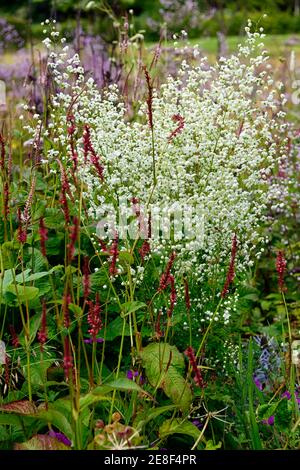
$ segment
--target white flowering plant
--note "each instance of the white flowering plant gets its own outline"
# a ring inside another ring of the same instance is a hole
[[[0,409],[4,413],[16,413],[31,419],[33,415],[50,426],[48,434],[34,435],[31,440],[16,446],[102,449],[149,448],[152,441],[158,449],[181,425],[192,439],[191,449],[210,448],[203,435],[212,418],[228,423],[221,412],[209,413],[211,402],[225,402],[214,389],[214,379],[220,384],[226,376],[226,390],[235,384],[242,397],[247,396],[242,386],[251,387],[252,364],[248,364],[247,384],[243,386],[244,347],[241,331],[245,312],[251,310],[255,288],[250,286],[255,268],[267,242],[268,209],[275,199],[273,180],[287,157],[288,135],[282,86],[274,77],[263,43],[263,31],[252,32],[250,22],[246,30],[246,39],[236,53],[212,65],[194,49],[194,63],[182,62],[177,73],[157,87],[153,67],[158,58],[138,65],[139,81],[144,87],[130,111],[122,90],[115,84],[101,90],[82,65],[79,55],[72,52],[53,24],[46,23],[46,65],[40,78],[45,90],[43,113],[26,104],[24,108],[22,136],[30,153],[12,177],[12,162],[7,141],[1,133],[1,172],[2,198],[0,307],[4,312],[3,326],[5,355],[0,375],[5,397]],[[276,267],[279,277],[280,294],[284,295],[285,258],[280,250]],[[22,396],[16,404],[12,398],[21,381]],[[8,311],[19,318],[10,324],[7,318]],[[148,419],[155,423],[153,433],[147,430]],[[202,431],[196,423],[199,417],[204,420]],[[62,384],[71,399],[58,388]],[[164,423],[155,420],[164,414]],[[37,397],[44,402],[36,407]],[[249,348],[249,358],[256,357]]]

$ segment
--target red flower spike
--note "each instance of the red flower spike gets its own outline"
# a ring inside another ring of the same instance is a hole
[[[87,124],[84,128],[83,140],[84,150],[84,163],[87,163],[88,156],[90,153],[90,160],[95,169],[97,174],[101,180],[102,182],[104,179],[104,169],[100,161],[100,157],[97,155],[91,142],[90,129],[88,125]]]
[[[9,325],[9,329],[12,337],[11,343],[12,341],[12,346],[15,348],[19,347],[20,345],[19,339],[16,333],[15,329],[13,325]]]
[[[110,252],[111,256],[112,254],[111,264],[109,269],[109,273],[113,276],[117,274],[116,264],[118,255],[119,254],[118,247],[119,237],[117,233],[116,232],[115,238],[112,245]]]
[[[145,240],[142,245],[142,246],[139,250],[140,255],[142,259],[144,259],[146,255],[150,253],[151,249],[148,240]]]
[[[18,230],[17,237],[18,241],[22,244],[25,244],[27,239],[27,228],[25,227],[23,227],[21,211],[19,207],[18,209]]]
[[[99,295],[97,292],[96,296],[95,303],[91,301],[88,302],[89,306],[88,319],[88,323],[90,327],[88,331],[89,333],[92,338],[93,342],[96,342],[96,338],[99,332],[102,328],[101,309]]]
[[[235,276],[235,262],[237,251],[237,238],[235,233],[232,239],[232,241],[231,258],[230,263],[228,270],[227,275],[223,289],[221,293],[221,298],[225,298],[229,291],[229,288],[233,281]]]
[[[67,328],[69,328],[71,323],[70,318],[69,304],[71,303],[71,296],[69,292],[68,291],[64,294],[63,301],[63,306],[64,322],[64,326]]]
[[[183,117],[179,114],[176,114],[172,116],[172,120],[176,123],[177,121],[178,125],[175,130],[172,131],[168,138],[168,142],[170,143],[177,135],[181,133],[185,125],[185,121]]]
[[[4,219],[6,220],[8,216],[9,212],[9,187],[8,182],[5,182],[4,187],[4,206],[3,211]]]
[[[160,279],[160,282],[158,290],[159,292],[165,290],[170,282],[170,272],[174,263],[174,261],[176,257],[176,253],[174,252],[172,252],[165,271],[162,275]]]
[[[47,256],[46,251],[46,242],[48,239],[48,231],[45,226],[44,222],[44,218],[42,217],[39,222],[39,228],[40,244],[41,252],[45,258]]]
[[[146,80],[147,87],[148,91],[148,96],[146,102],[147,102],[148,112],[148,120],[150,129],[153,130],[153,86],[151,80],[151,78],[146,66],[143,67],[143,68]]]
[[[68,252],[68,256],[69,262],[73,262],[72,261],[74,257],[75,245],[78,238],[79,232],[79,221],[77,217],[75,216],[74,215],[73,222],[73,226],[70,227],[70,241],[68,245],[67,244]]]
[[[194,373],[194,380],[195,384],[201,388],[204,388],[205,386],[201,373],[197,365],[197,363],[193,348],[190,345],[185,351],[184,353],[187,357]]]
[[[276,263],[276,270],[278,274],[278,284],[279,290],[280,292],[284,292],[286,289],[284,285],[284,276],[286,269],[286,261],[284,257],[284,252],[281,250],[279,250],[277,254]]]
[[[70,377],[70,371],[72,371],[73,367],[73,358],[71,352],[70,341],[68,336],[67,336],[64,341],[64,354],[63,365],[66,379],[69,379]]]
[[[0,131],[0,169],[3,170],[4,170],[5,164],[5,142],[4,137]]]
[[[170,299],[170,306],[167,312],[168,319],[169,317],[170,319],[173,313],[177,297],[175,286],[175,282],[174,278],[170,273],[169,278],[169,282],[171,286]]]

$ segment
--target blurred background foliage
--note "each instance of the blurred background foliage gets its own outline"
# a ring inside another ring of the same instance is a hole
[[[131,19],[131,27],[135,32],[142,31],[147,41],[156,41],[163,32],[169,37],[183,30],[187,30],[190,38],[205,36],[209,37],[214,36],[220,31],[226,35],[230,36],[242,34],[248,17],[259,24],[264,13],[268,15],[263,21],[265,32],[269,34],[277,34],[296,33],[300,32],[300,0],[246,0],[128,0],[13,0],[9,1],[0,0],[0,15],[15,26],[25,40],[29,34],[39,38],[43,35],[40,22],[47,18],[56,18],[62,26],[64,32],[72,31],[79,19],[88,32],[100,34],[110,42],[116,33],[114,22],[118,22],[117,18],[128,15]]]

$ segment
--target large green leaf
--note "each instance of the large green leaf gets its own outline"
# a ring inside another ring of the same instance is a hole
[[[145,303],[137,301],[133,301],[131,302],[127,302],[123,304],[122,305],[122,312],[121,316],[123,317],[129,315],[129,314],[137,311],[147,306]]]
[[[35,287],[31,286],[24,286],[11,284],[7,287],[6,292],[7,293],[13,294],[21,303],[25,303],[37,297],[39,293],[39,289]]]
[[[137,429],[141,428],[147,424],[150,421],[156,418],[162,414],[172,411],[177,408],[176,405],[167,405],[165,406],[158,407],[148,410],[150,409],[144,409],[138,413],[135,419],[133,427]]]
[[[54,451],[61,450],[70,450],[70,447],[65,445],[56,438],[48,435],[42,434],[37,434],[27,441],[22,443],[16,443],[14,446],[14,450],[56,450]]]
[[[188,421],[184,421],[181,419],[170,419],[165,421],[160,427],[159,430],[159,437],[163,438],[173,434],[181,434],[192,437],[195,441],[199,438],[200,432],[198,428],[195,425]]]
[[[111,341],[115,339],[117,337],[122,335],[123,327],[123,320],[120,316],[108,324],[106,332],[105,340],[107,341]],[[125,336],[130,336],[130,330],[128,324],[126,324],[125,327]]]
[[[134,391],[149,395],[138,385],[138,384],[131,380],[122,377],[106,383],[100,386],[96,387],[91,391],[85,395],[81,397],[80,402],[80,409],[82,410],[86,407],[94,403],[101,401],[111,401],[111,397],[108,396],[111,392],[115,390],[127,392],[125,391]]]
[[[162,388],[167,396],[171,399],[173,403],[179,406],[183,410],[189,409],[192,399],[192,393],[190,387],[183,377],[184,367],[184,359],[182,355],[175,346],[170,346],[169,344],[153,343],[142,350],[140,353],[143,365],[146,371],[146,375],[151,385],[156,388]]]
[[[46,422],[46,423],[50,423],[56,427],[63,433],[71,440],[72,440],[73,436],[72,426],[71,428],[70,422],[67,418],[62,412],[55,409],[50,405],[48,410],[40,410],[36,416],[37,418]]]

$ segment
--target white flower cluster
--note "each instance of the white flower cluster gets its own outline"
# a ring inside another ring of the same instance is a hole
[[[238,269],[247,269],[256,246],[263,240],[259,227],[266,207],[268,186],[267,181],[275,161],[283,156],[279,139],[284,131],[281,87],[273,82],[267,56],[261,43],[262,33],[252,33],[246,28],[247,39],[235,55],[222,59],[214,66],[209,66],[205,58],[195,67],[183,62],[176,79],[169,77],[159,90],[153,90],[152,110],[153,118],[153,134],[147,120],[147,104],[137,103],[138,115],[134,121],[128,121],[121,94],[115,85],[104,92],[98,90],[91,78],[86,81],[78,56],[67,59],[67,45],[61,53],[51,52],[49,66],[60,91],[53,98],[52,122],[50,132],[55,143],[47,155],[51,166],[56,167],[56,157],[71,166],[67,116],[71,112],[75,119],[78,143],[79,175],[84,185],[84,196],[92,219],[96,221],[105,215],[112,200],[117,207],[118,200],[137,198],[141,204],[155,206],[163,205],[170,207],[177,203],[182,207],[202,207],[205,215],[203,247],[195,250],[184,237],[180,240],[151,240],[152,249],[165,257],[174,248],[177,253],[177,267],[182,270],[191,270],[200,283],[208,277],[224,279],[229,260],[232,235],[236,232],[238,240]],[[104,183],[100,181],[90,160],[84,161],[82,130],[87,124],[90,129],[92,144],[104,169]],[[195,231],[200,224],[195,214],[192,223]]]

